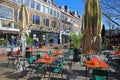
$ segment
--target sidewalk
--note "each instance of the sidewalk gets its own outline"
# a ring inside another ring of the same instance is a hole
[[[3,50],[3,52],[5,52],[4,55],[0,55],[0,79],[3,80],[16,80],[17,77],[21,75],[19,74],[22,74],[22,77],[18,79],[21,80],[29,80],[28,77],[29,79],[29,74],[28,76],[27,72],[22,73],[24,74],[16,72],[15,66],[14,68],[11,64],[9,67],[6,66],[7,62],[6,52],[10,50],[9,48],[5,48],[5,51],[4,49],[4,48],[0,48],[1,52]],[[80,65],[79,62],[72,65],[71,70],[70,68],[69,64],[70,65],[68,61],[66,61],[64,67],[63,71],[63,75],[64,79],[62,80],[68,80],[66,79],[71,80],[86,80],[86,75],[85,73],[86,67],[84,65]],[[120,78],[116,78],[120,76],[120,73],[117,74],[112,68],[111,66],[109,73],[109,80],[120,80]],[[54,49],[54,46],[44,46],[41,48],[35,48],[32,50],[40,50],[42,54],[46,53],[48,50],[53,49]],[[20,47],[15,47],[14,51],[18,49]],[[100,59],[101,57],[101,59],[104,58],[104,55],[101,55]],[[57,80],[55,79],[53,79],[53,77],[49,80]],[[55,77],[59,78],[62,76],[57,76]],[[39,80],[37,79],[30,79],[33,80]],[[48,78],[43,79],[46,80],[48,80]],[[72,59],[72,56],[69,58]],[[32,74],[33,76],[35,75],[33,74]],[[57,79],[59,80],[60,80],[62,79]],[[89,80],[89,78],[87,79],[88,80]],[[43,80],[42,78],[41,80]]]

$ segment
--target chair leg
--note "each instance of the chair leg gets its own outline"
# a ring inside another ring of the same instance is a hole
[[[30,78],[33,70],[33,69],[30,71]]]
[[[8,67],[10,60],[9,60],[7,64],[7,68]]]
[[[60,71],[62,79],[63,79],[62,71]]]

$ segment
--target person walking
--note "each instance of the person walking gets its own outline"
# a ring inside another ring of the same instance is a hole
[[[13,36],[11,36],[10,43],[10,48],[12,52],[14,48],[14,46],[15,40]]]

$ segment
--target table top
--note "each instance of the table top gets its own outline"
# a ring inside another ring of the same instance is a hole
[[[106,63],[106,62],[99,60],[97,64],[95,64],[91,61],[85,61],[86,65],[86,67],[91,68],[109,68],[111,67],[107,64]]]
[[[63,52],[59,50],[56,50],[52,53],[58,55],[64,54],[63,53]]]
[[[49,56],[49,58],[48,59],[42,58],[36,60],[35,62],[39,63],[43,63],[50,64],[57,58],[54,56]]]

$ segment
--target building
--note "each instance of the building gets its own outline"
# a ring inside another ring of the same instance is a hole
[[[60,35],[65,35],[63,34],[67,35],[71,32],[76,32],[76,29],[79,33],[80,30],[74,28],[77,26],[77,28],[80,28],[80,24],[79,22],[81,21],[79,16],[75,14],[73,13],[75,12],[70,12],[67,8],[65,11],[65,12],[60,9],[53,1],[54,0],[4,0],[0,2],[0,37],[2,37],[6,40],[9,40],[10,36],[15,36],[17,40],[19,37],[20,30],[19,29],[19,19],[20,9],[22,4],[25,4],[28,10],[29,16],[29,25],[28,29],[32,32],[30,32],[30,36],[34,38],[38,38],[40,42],[41,42],[45,45],[50,45],[51,41],[54,45],[58,44],[58,41],[60,37]],[[65,20],[63,20],[63,15],[65,15],[67,19]],[[66,12],[67,9],[68,12]],[[76,24],[77,22],[77,25]],[[61,33],[62,31],[62,34]]]
[[[70,11],[71,10],[67,7],[69,6],[60,6],[61,12],[61,26],[60,31],[61,39],[61,43],[68,43],[70,40],[70,33],[76,33],[81,34],[81,27],[80,22],[81,24],[81,19],[77,11],[74,12]]]

